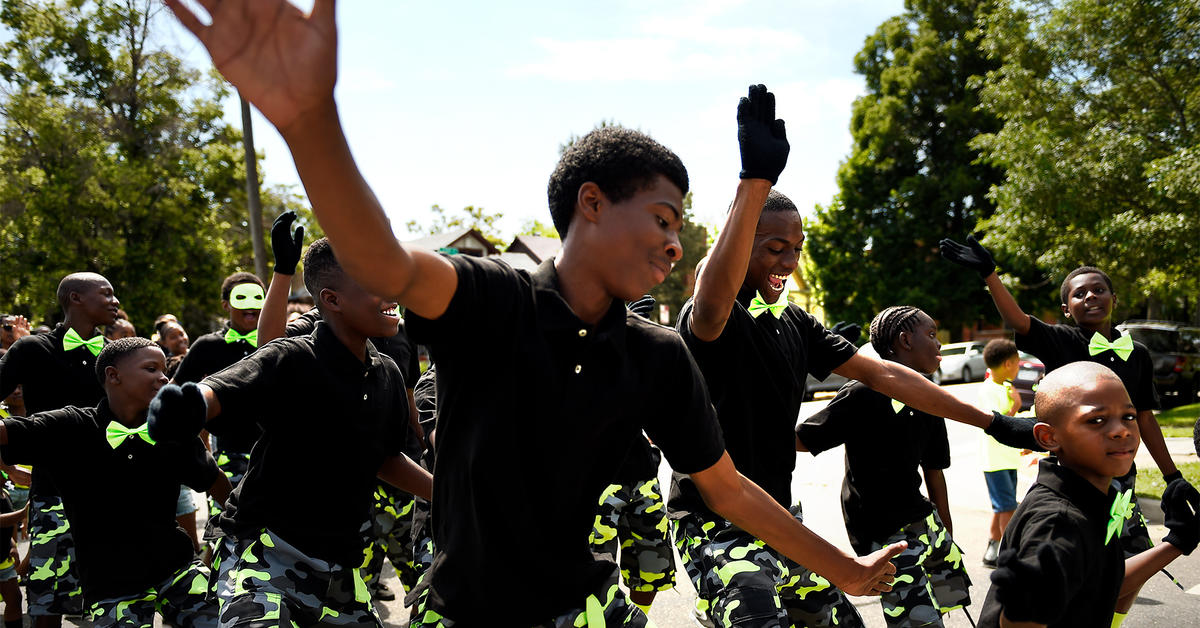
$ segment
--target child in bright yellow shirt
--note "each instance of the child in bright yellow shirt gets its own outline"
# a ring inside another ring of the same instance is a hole
[[[993,510],[988,544],[983,557],[983,565],[995,568],[1002,534],[1017,507],[1016,492],[1017,471],[1022,451],[1001,444],[986,434],[983,441],[983,469]],[[1011,381],[1019,369],[1019,355],[1015,342],[1005,339],[997,339],[989,342],[984,349],[984,360],[990,371],[990,375],[984,382],[980,391],[977,406],[986,411],[994,411],[1010,415],[1020,410],[1021,402],[1019,394],[1013,387]]]

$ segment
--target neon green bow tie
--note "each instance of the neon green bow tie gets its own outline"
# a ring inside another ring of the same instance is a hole
[[[1132,492],[1132,488],[1123,492],[1117,494],[1110,509],[1110,519],[1107,526],[1105,545],[1115,536],[1119,538],[1122,533],[1125,520],[1131,518],[1133,514],[1133,508],[1131,504]]]
[[[1090,340],[1088,347],[1089,355],[1093,356],[1107,350],[1111,350],[1124,361],[1127,361],[1134,349],[1132,336],[1128,335],[1124,335],[1111,342],[1108,341],[1097,331]]]
[[[769,311],[777,319],[781,318],[782,314],[788,305],[787,296],[787,292],[786,287],[775,303],[767,303],[757,291],[754,297],[751,301],[747,309],[752,318],[756,318],[765,312]]]
[[[243,335],[232,328],[227,330],[224,338],[227,343],[233,343],[240,340],[248,342],[252,347],[257,347],[258,334],[256,329]]]
[[[63,340],[63,345],[64,351],[70,351],[82,346],[87,348],[96,357],[101,351],[104,345],[104,335],[98,334],[89,339],[85,340],[72,328],[67,331]]]
[[[895,413],[899,413],[905,406],[905,403],[893,399],[891,401],[891,405]]]
[[[106,440],[114,450],[128,438],[132,436],[139,437],[153,446],[155,442],[150,436],[148,432],[148,424],[144,423],[139,428],[128,428],[121,424],[115,421],[111,421],[106,428]]]

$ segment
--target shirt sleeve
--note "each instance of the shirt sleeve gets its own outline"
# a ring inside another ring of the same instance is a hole
[[[0,400],[6,399],[23,381],[23,372],[29,369],[29,341],[27,336],[14,343],[0,360]]]
[[[1089,574],[1085,546],[1078,537],[1082,531],[1060,512],[1049,512],[1023,525],[1016,549],[1003,551],[997,569],[991,574],[992,586],[996,588],[996,599],[1002,605],[1004,615],[1014,622],[1033,622],[1046,625],[1053,625],[1064,620],[1069,600],[1073,599],[1085,580],[1080,574]]]
[[[79,421],[70,410],[57,410],[39,413],[29,417],[11,417],[3,420],[7,434],[8,444],[0,448],[0,456],[7,465],[19,464],[37,465],[52,461],[66,453],[72,443],[77,441],[73,428],[79,425]]]
[[[864,397],[860,391],[861,384],[856,382],[842,388],[825,407],[796,426],[796,435],[806,448],[815,455],[846,443],[850,436],[850,431],[854,424],[855,417],[861,417],[864,409]]]
[[[389,457],[404,454],[407,441],[409,436],[410,426],[409,408],[406,385],[398,367],[393,366],[388,369],[390,371],[392,402],[397,411],[396,417],[389,425],[386,436],[385,454]]]
[[[673,333],[663,350],[672,352],[670,360],[662,371],[663,379],[652,386],[658,393],[649,397],[653,404],[642,425],[646,433],[662,451],[675,471],[684,474],[695,473],[709,468],[718,462],[725,451],[723,435],[701,373],[695,361],[680,338]]]
[[[234,415],[240,420],[249,420],[248,417],[256,417],[265,428],[277,413],[264,411],[273,403],[279,403],[276,394],[287,394],[278,389],[279,382],[288,382],[289,378],[283,371],[283,360],[288,353],[298,350],[297,340],[279,339],[266,345],[220,372],[204,378],[202,383],[212,388],[222,408],[222,413],[208,422],[205,428],[216,435],[221,436],[222,415]]]
[[[318,310],[314,307],[294,320],[287,323],[285,330],[285,337],[292,337],[310,334],[314,331],[316,323],[320,319]]]
[[[851,343],[841,336],[832,332],[819,323],[811,314],[805,311],[803,315],[807,320],[805,341],[808,348],[808,363],[806,367],[807,371],[820,381],[826,379],[832,371],[845,363],[857,352],[857,348]]]
[[[1134,352],[1131,356],[1130,360],[1138,360],[1137,381],[1129,392],[1135,407],[1139,412],[1149,410],[1161,410],[1161,403],[1154,382],[1154,375],[1153,360],[1148,350],[1137,342]]]
[[[457,273],[457,285],[455,292],[444,313],[436,319],[427,319],[411,312],[406,317],[406,329],[413,342],[435,346],[441,342],[453,342],[461,345],[466,337],[492,337],[512,335],[504,328],[517,306],[517,291],[523,280],[518,272],[503,262],[463,255],[452,255],[446,257]]]
[[[204,492],[210,489],[221,472],[211,454],[198,437],[186,443],[173,446],[179,449],[178,454],[172,458],[179,461],[180,482],[198,492]],[[165,443],[162,445],[172,446]]]
[[[1030,324],[1029,332],[1025,334],[1016,333],[1015,342],[1018,348],[1033,355],[1046,364],[1047,373],[1068,360],[1068,356],[1064,354],[1063,345],[1064,341],[1070,342],[1058,325],[1050,325],[1033,316],[1029,316]]]
[[[921,466],[926,469],[943,470],[951,466],[950,449],[946,427],[944,418],[925,415],[927,441],[922,453]]]

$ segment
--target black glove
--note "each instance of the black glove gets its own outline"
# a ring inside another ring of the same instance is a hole
[[[627,309],[632,312],[648,319],[655,308],[656,302],[652,296],[647,294],[638,300],[627,304]]]
[[[1007,416],[993,411],[993,421],[983,431],[1003,445],[1019,449],[1029,449],[1035,451],[1045,451],[1044,447],[1038,444],[1033,434],[1033,427],[1037,421],[1031,418]]]
[[[206,423],[207,406],[200,388],[194,383],[189,382],[181,386],[169,384],[160,389],[150,404],[147,417],[149,435],[156,441],[171,443],[184,442],[197,436]]]
[[[859,338],[861,334],[861,326],[857,324],[839,321],[829,330],[833,333],[841,336],[851,343],[855,343]]]
[[[982,278],[986,278],[994,272],[996,264],[990,252],[977,241],[973,235],[967,235],[966,246],[949,239],[942,239],[939,243],[941,255],[947,260],[978,272]]]
[[[293,235],[291,226],[297,217],[296,211],[289,210],[280,214],[275,220],[271,229],[271,242],[275,261],[274,272],[279,274],[294,275],[301,256],[304,232],[304,226],[298,226]]]
[[[1164,515],[1164,523],[1169,531],[1162,541],[1172,544],[1186,555],[1190,554],[1200,542],[1200,493],[1181,476],[1170,482],[1163,494],[1161,505]]]
[[[741,98],[737,110],[738,138],[742,167],[739,177],[743,179],[759,178],[768,180],[774,185],[786,164],[790,148],[786,135],[784,121],[775,117],[775,96],[763,85],[750,85],[748,97]]]

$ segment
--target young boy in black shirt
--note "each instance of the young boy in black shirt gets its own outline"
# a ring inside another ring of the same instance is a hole
[[[94,408],[69,407],[0,421],[0,455],[8,462],[30,464],[53,473],[73,532],[82,588],[94,625],[132,627],[150,625],[157,608],[174,626],[216,626],[216,606],[207,600],[208,573],[194,558],[192,542],[175,521],[175,506],[180,483],[224,497],[231,488],[198,438],[176,443],[157,443],[147,434],[146,413],[155,393],[166,383],[164,355],[158,345],[144,338],[128,338],[110,342],[97,357],[95,375],[103,381],[107,396]]]
[[[0,361],[0,398],[6,398],[18,385],[22,386],[26,411],[29,415],[70,406],[92,407],[103,398],[104,392],[95,375],[96,358],[106,341],[97,328],[111,324],[116,320],[120,304],[110,283],[100,274],[84,272],[66,275],[57,288],[57,298],[66,320],[49,333],[26,336],[15,342]],[[26,594],[29,611],[37,628],[61,626],[61,615],[81,614],[83,610],[78,574],[74,566],[74,543],[56,486],[49,470],[34,468],[31,489],[29,575]]]
[[[1200,537],[1199,500],[1186,497],[1190,487],[1181,479],[1172,480],[1165,491],[1162,504],[1169,533],[1158,546],[1126,559],[1120,542],[1135,499],[1131,489],[1119,490],[1112,480],[1128,472],[1139,445],[1137,410],[1119,376],[1102,364],[1077,361],[1050,372],[1040,384],[1034,401],[1040,423],[1034,427],[1038,442],[1056,457],[1041,462],[1037,482],[1023,499],[1003,535],[999,561],[980,618],[979,626],[1037,626],[1093,628],[1119,624],[1113,613],[1119,599],[1135,594],[1149,577],[1180,555],[1193,552]]]
[[[274,340],[241,361],[195,385],[164,388],[151,410],[150,424],[155,438],[171,440],[197,433],[204,425],[219,438],[229,422],[255,416],[264,432],[253,448],[245,477],[231,495],[215,526],[225,537],[216,555],[220,558],[217,588],[223,626],[278,624],[380,625],[359,569],[364,557],[364,534],[377,476],[420,495],[429,496],[431,477],[400,452],[407,432],[408,403],[400,371],[391,358],[378,352],[367,338],[394,335],[399,322],[396,304],[369,294],[343,273],[327,241],[313,242],[305,257],[305,285],[321,305],[323,320],[309,336]],[[321,496],[323,513],[318,518],[297,516],[296,504],[311,502],[313,494]],[[320,460],[323,471],[312,473],[314,462]]]
[[[858,594],[886,590],[892,549],[867,559],[853,559],[811,533],[732,467],[700,375],[677,335],[626,312],[623,301],[636,299],[665,278],[682,253],[678,239],[687,175],[677,156],[638,132],[612,127],[593,131],[564,152],[547,191],[555,226],[563,237],[562,252],[532,273],[519,272],[499,261],[461,256],[447,257],[396,242],[385,214],[356,167],[340,127],[333,90],[336,79],[336,29],[332,2],[318,2],[308,17],[286,3],[225,1],[216,6],[208,26],[177,0],[168,3],[186,27],[198,36],[226,74],[287,139],[315,212],[348,274],[370,291],[395,297],[412,314],[407,323],[414,340],[429,345],[438,361],[439,404],[434,519],[435,563],[418,588],[422,610],[412,625],[573,624],[587,620],[644,623],[644,614],[628,607],[616,584],[614,564],[595,560],[587,545],[596,499],[643,427],[677,470],[690,473],[710,507]],[[500,577],[511,570],[511,542],[519,538],[535,539],[541,560],[537,593],[513,605]],[[757,161],[778,159],[783,122],[758,118],[742,122],[744,177],[760,177]],[[541,496],[513,501],[511,492],[537,477]],[[258,45],[246,46],[251,31]]]
[[[851,379],[826,406],[796,427],[796,448],[816,454],[845,444],[846,471],[842,494],[842,508],[850,542],[861,555],[905,540],[908,548],[896,558],[897,578],[892,591],[880,596],[884,618],[889,627],[942,626],[942,615],[968,605],[970,581],[962,564],[962,556],[954,541],[944,472],[950,465],[950,451],[944,419],[913,409]],[[879,356],[927,375],[937,371],[941,356],[936,323],[920,309],[910,306],[885,308],[871,323],[870,340]],[[922,474],[928,499],[921,494]]]

